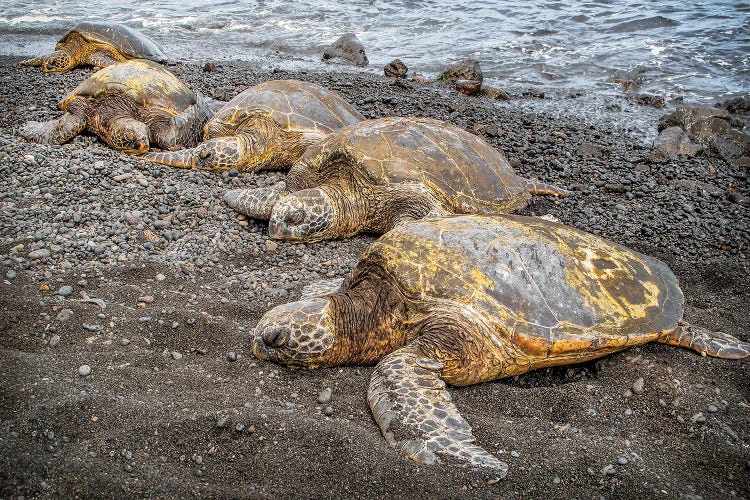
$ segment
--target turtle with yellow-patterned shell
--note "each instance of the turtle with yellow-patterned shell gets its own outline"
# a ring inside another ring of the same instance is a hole
[[[533,369],[589,361],[635,345],[656,342],[689,348],[707,355],[730,359],[748,358],[750,345],[730,335],[688,325],[683,320],[683,296],[676,277],[663,262],[575,228],[537,218],[510,215],[494,217],[472,215],[434,218],[402,223],[373,243],[343,283],[327,282],[309,288],[300,301],[278,306],[264,315],[254,330],[253,349],[257,357],[293,366],[313,368],[347,364],[376,364],[368,388],[368,401],[374,417],[388,443],[413,460],[427,464],[446,458],[505,474],[508,466],[476,443],[470,426],[451,401],[445,385],[464,386],[522,374]]]

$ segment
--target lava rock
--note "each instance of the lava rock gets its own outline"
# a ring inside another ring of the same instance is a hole
[[[333,59],[340,59],[350,64],[363,67],[368,65],[369,61],[366,55],[364,47],[353,32],[343,35],[332,44],[325,48],[322,59],[325,63]]]
[[[387,64],[384,68],[384,73],[386,77],[393,78],[405,78],[407,74],[408,70],[407,66],[399,59],[395,59],[395,60]]]

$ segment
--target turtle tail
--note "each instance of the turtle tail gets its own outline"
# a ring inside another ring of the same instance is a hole
[[[530,194],[535,195],[563,196],[569,193],[567,191],[554,185],[545,183],[528,180],[526,184],[526,189]]]
[[[704,355],[727,359],[741,359],[750,357],[750,343],[745,342],[731,335],[721,332],[713,332],[704,328],[693,326],[685,323],[670,332],[664,337],[658,340],[658,342],[670,345],[691,349]]]

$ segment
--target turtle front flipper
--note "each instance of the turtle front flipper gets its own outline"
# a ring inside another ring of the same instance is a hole
[[[706,355],[726,359],[741,359],[750,357],[750,343],[742,341],[731,335],[721,332],[713,332],[704,328],[683,324],[658,341],[665,344],[687,348]]]
[[[282,188],[273,187],[269,188],[243,189],[231,190],[225,193],[224,198],[228,206],[236,211],[254,219],[263,220],[269,220],[274,206],[279,198],[288,193]]]
[[[73,138],[85,128],[86,124],[86,120],[79,115],[66,112],[60,118],[44,122],[29,121],[22,126],[19,131],[19,135],[31,142],[47,144],[63,144]]]
[[[46,56],[39,56],[41,57],[36,57],[31,59],[20,61],[19,64],[27,66],[36,67],[40,67],[42,66]]]
[[[92,66],[103,68],[115,64],[120,61],[107,51],[98,51],[90,54],[86,57],[85,62],[86,63]]]
[[[411,344],[384,357],[377,365],[371,378],[368,391],[368,401],[374,417],[387,441],[410,459],[423,464],[431,464],[439,461],[438,456],[447,456],[474,466],[492,469],[500,478],[506,475],[509,466],[476,444],[470,425],[465,421],[452,401],[440,374],[444,365],[437,360],[424,355],[420,349]]]
[[[344,281],[344,278],[336,278],[332,279],[326,279],[318,280],[307,285],[303,289],[299,300],[303,300],[311,298],[319,298],[339,292]]]

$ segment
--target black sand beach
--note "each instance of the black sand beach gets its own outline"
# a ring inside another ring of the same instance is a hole
[[[364,234],[350,240],[297,246],[269,240],[262,225],[239,217],[220,199],[228,188],[278,183],[283,174],[216,174],[170,168],[116,153],[93,136],[81,136],[61,147],[31,144],[15,137],[22,122],[57,117],[56,102],[92,71],[86,68],[57,76],[17,65],[19,58],[0,58],[0,497],[75,497],[432,498],[552,497],[557,498],[719,498],[750,497],[750,362],[709,359],[690,351],[654,344],[628,350],[586,365],[542,370],[519,377],[450,391],[482,445],[511,465],[505,480],[453,464],[419,467],[388,446],[370,415],[365,396],[371,367],[343,367],[313,371],[294,370],[255,359],[249,349],[250,333],[261,315],[272,306],[298,298],[302,287],[317,278],[345,276],[374,237]],[[519,174],[567,187],[571,194],[559,200],[537,198],[524,214],[547,215],[664,260],[682,281],[688,321],[750,341],[750,209],[737,202],[748,196],[747,166],[731,165],[710,153],[665,160],[637,141],[589,124],[585,116],[566,122],[497,107],[488,99],[467,97],[445,89],[362,74],[264,71],[249,65],[216,62],[216,71],[203,73],[203,61],[170,68],[192,88],[214,98],[229,99],[249,85],[268,79],[291,77],[314,81],[336,90],[369,117],[413,114],[443,119],[473,131],[504,152]],[[331,402],[319,404],[319,393],[332,387]],[[83,364],[91,366],[90,376],[78,375]]]

